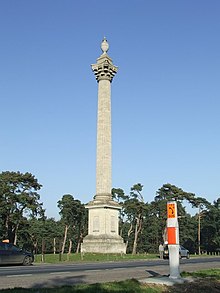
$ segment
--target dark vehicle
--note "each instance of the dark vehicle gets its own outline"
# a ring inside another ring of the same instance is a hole
[[[189,251],[190,250],[188,250],[181,245],[179,245],[179,257],[180,259],[185,257],[185,258],[189,259],[190,258]],[[165,245],[164,248],[163,257],[164,259],[168,259],[169,258],[169,254],[168,245]]]
[[[0,242],[0,265],[11,264],[22,264],[26,266],[32,264],[34,260],[34,257],[32,253],[24,250],[16,246],[11,243]]]

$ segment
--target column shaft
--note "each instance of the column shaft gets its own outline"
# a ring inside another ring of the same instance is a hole
[[[98,97],[97,132],[97,151],[96,174],[96,195],[98,196],[111,195],[111,178],[112,177],[111,172],[111,84],[109,80],[105,79],[101,79],[98,83]]]

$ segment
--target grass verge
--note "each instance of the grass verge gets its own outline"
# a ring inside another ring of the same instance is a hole
[[[154,259],[158,259],[159,256],[156,254],[138,254],[134,255],[128,254],[124,255],[124,254],[98,254],[93,253],[81,254],[80,253],[76,254],[70,253],[72,254],[62,254],[64,255],[58,254],[45,254],[44,257],[44,262],[47,263],[71,262],[94,262],[99,261],[103,262],[108,261],[118,261],[135,260]],[[40,255],[35,255],[35,263],[41,263],[42,261],[42,256]]]
[[[1,293],[9,293],[7,292],[14,293],[160,293],[164,292],[162,286],[152,286],[148,285],[146,286],[141,284],[136,280],[126,280],[126,281],[106,283],[102,284],[82,285],[68,286],[64,286],[59,288],[55,288],[27,289],[18,288],[12,289],[0,290]]]
[[[192,273],[187,272],[183,272],[181,275],[182,277],[186,277],[191,276],[197,278],[212,278],[216,280],[220,280],[220,269],[211,269],[207,270],[203,270],[195,272],[190,272]]]

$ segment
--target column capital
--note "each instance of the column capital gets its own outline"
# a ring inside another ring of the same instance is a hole
[[[111,83],[113,78],[114,77],[118,70],[118,67],[114,65],[113,64],[112,60],[108,55],[107,53],[109,46],[105,37],[101,45],[101,46],[103,53],[97,60],[97,63],[91,65],[93,71],[98,82],[101,80],[109,80]]]

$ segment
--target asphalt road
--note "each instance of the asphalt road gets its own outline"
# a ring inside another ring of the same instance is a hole
[[[169,274],[169,260],[144,260],[142,261],[110,262],[101,263],[57,264],[53,265],[47,264],[35,264],[29,267],[19,266],[4,266],[0,267],[0,289],[7,288],[21,287],[28,288],[55,287],[57,286],[87,283],[97,283],[112,281],[118,281],[132,278],[141,279],[153,276],[158,274],[165,275]],[[180,260],[180,271],[192,271],[209,268],[220,268],[220,257],[214,257],[210,258],[194,258],[187,260]]]

